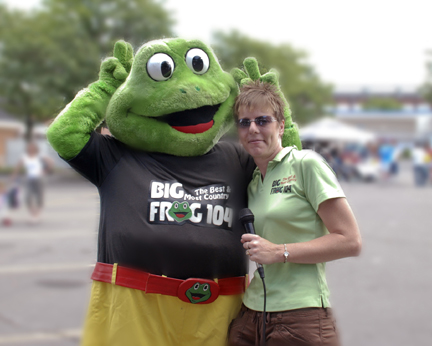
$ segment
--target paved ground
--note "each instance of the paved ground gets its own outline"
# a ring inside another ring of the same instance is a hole
[[[13,226],[0,229],[0,345],[50,346],[54,345],[63,346],[78,345],[81,325],[84,317],[86,304],[89,296],[91,264],[95,263],[96,253],[96,234],[99,211],[98,195],[94,187],[81,179],[62,179],[53,176],[46,190],[46,207],[43,221],[39,226],[28,225],[26,211],[22,208],[13,215],[14,221]]]
[[[411,172],[406,164],[396,182],[385,184],[342,183],[361,228],[364,244],[362,255],[358,258],[343,259],[328,264],[328,279],[332,294],[332,300],[344,346],[429,346],[432,341],[432,270],[432,187],[417,189],[412,184]],[[91,264],[95,262],[96,239],[99,205],[96,189],[81,179],[52,177],[47,188],[45,217],[43,223],[37,226],[31,226],[26,223],[25,209],[18,210],[14,217],[14,226],[0,228],[0,345],[51,346],[68,346],[77,345],[89,295]]]

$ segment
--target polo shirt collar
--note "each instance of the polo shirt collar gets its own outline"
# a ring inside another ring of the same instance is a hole
[[[295,146],[288,146],[290,147],[285,147],[277,154],[273,160],[269,162],[268,167],[269,168],[273,167],[275,164],[281,162],[283,158],[289,154],[294,148],[297,149],[297,147]],[[253,177],[257,176],[255,175],[260,175],[261,177],[261,173],[258,167],[256,167],[254,172]]]
[[[288,154],[295,148],[297,148],[294,146],[290,146],[288,147],[284,147],[275,157],[271,162],[281,162],[284,157]]]

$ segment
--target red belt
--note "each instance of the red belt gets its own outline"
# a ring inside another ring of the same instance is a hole
[[[192,278],[184,280],[155,275],[142,271],[105,263],[97,262],[91,278],[93,280],[114,284],[130,288],[142,290],[146,293],[153,293],[173,296],[177,296],[181,300],[189,303],[198,304],[207,304],[213,302],[220,295],[231,295],[240,294],[245,292],[245,277],[236,277],[220,279],[215,281],[206,279]]]

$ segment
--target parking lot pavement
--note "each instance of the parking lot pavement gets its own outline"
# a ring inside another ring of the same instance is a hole
[[[38,226],[30,224],[26,210],[22,207],[12,213],[12,226],[0,228],[0,345],[22,345],[29,346],[44,345],[69,346],[78,345],[91,284],[90,275],[96,256],[96,244],[99,204],[97,192],[94,187],[81,179],[73,176],[66,179],[52,177],[46,185],[45,208],[42,221]]]
[[[360,257],[339,260],[328,264],[328,279],[332,294],[332,300],[345,345],[355,346],[404,345],[429,345],[432,339],[432,302],[428,299],[432,286],[432,278],[430,267],[432,260],[432,188],[420,189],[407,185],[345,185],[344,188],[359,223],[363,239],[363,250]]]
[[[328,280],[332,294],[331,298],[344,346],[429,346],[432,339],[432,303],[429,298],[432,285],[430,266],[432,262],[432,187],[421,189],[413,187],[409,165],[404,165],[400,175],[395,181],[385,184],[341,183],[357,218],[363,238],[363,250],[360,257],[344,259],[328,263]],[[0,345],[51,346],[68,346],[77,345],[90,291],[90,273],[96,257],[96,237],[99,209],[99,203],[96,188],[82,180],[77,179],[52,179],[46,190],[46,206],[43,223],[33,227],[26,223],[26,214],[23,207],[15,213],[13,226],[0,228]]]

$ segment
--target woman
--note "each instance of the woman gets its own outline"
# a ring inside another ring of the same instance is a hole
[[[361,248],[361,239],[356,221],[332,170],[320,156],[311,151],[300,151],[293,147],[282,148],[281,140],[284,130],[284,103],[275,87],[270,84],[254,82],[243,87],[236,100],[235,111],[240,141],[246,150],[253,158],[257,166],[248,188],[249,207],[255,216],[256,235],[244,234],[241,240],[251,260],[264,265],[267,296],[266,311],[270,312],[265,316],[267,345],[339,345],[329,301],[329,292],[325,277],[325,262],[345,257],[358,255]],[[231,325],[229,339],[230,345],[258,345],[261,337],[263,302],[263,286],[257,271],[245,294],[241,312]]]

